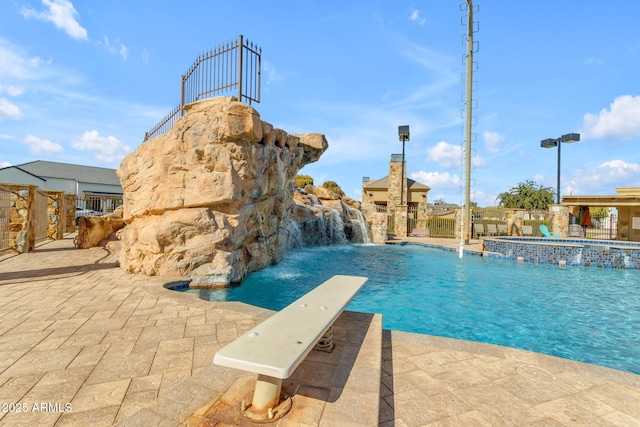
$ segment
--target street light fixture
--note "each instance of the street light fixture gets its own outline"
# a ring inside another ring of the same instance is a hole
[[[405,125],[401,126],[398,126],[398,131],[399,139],[403,144],[402,153],[401,176],[401,185],[400,206],[404,205],[403,201],[404,185],[405,177],[404,179],[405,157],[405,142],[410,140],[409,139],[410,134],[409,129],[409,125]]]
[[[552,148],[556,146],[558,147],[557,174],[557,204],[560,204],[561,199],[560,192],[560,181],[561,159],[561,143],[571,143],[580,141],[580,133],[570,133],[563,135],[559,138],[553,139],[545,139],[541,141],[541,148]]]

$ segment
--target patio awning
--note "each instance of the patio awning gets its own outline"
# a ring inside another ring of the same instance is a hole
[[[122,197],[123,195],[124,194],[120,193],[102,192],[94,191],[83,191],[84,196],[103,196],[118,197]]]
[[[602,207],[627,207],[640,206],[640,196],[634,195],[612,195],[608,196],[562,196],[562,206],[579,206]]]

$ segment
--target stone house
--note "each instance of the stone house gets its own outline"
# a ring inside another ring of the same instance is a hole
[[[374,241],[379,241],[380,237],[376,239],[376,228],[385,227],[385,233],[393,234],[398,237],[406,237],[413,229],[421,226],[426,220],[429,187],[425,185],[407,177],[406,161],[402,162],[402,154],[392,154],[389,169],[389,175],[377,180],[371,180],[367,177],[363,177],[362,200],[362,209],[363,213],[371,225],[374,236]]]

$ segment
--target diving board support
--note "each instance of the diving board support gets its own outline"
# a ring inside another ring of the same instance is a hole
[[[258,374],[252,402],[250,406],[242,405],[243,414],[249,418],[261,421],[274,421],[284,415],[290,407],[290,399],[280,402],[283,379],[289,378],[306,356],[323,337],[327,331],[367,281],[367,277],[336,275],[331,278],[218,351],[214,357],[213,363]]]

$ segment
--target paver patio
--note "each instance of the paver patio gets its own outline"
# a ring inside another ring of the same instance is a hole
[[[245,373],[212,365],[213,356],[217,350],[270,315],[270,311],[239,303],[214,303],[162,288],[170,280],[126,274],[115,265],[115,254],[101,248],[76,250],[71,237],[41,245],[34,252],[0,259],[0,425],[19,426],[186,425],[193,414],[209,406]],[[378,371],[358,365],[359,361],[372,360],[368,346],[351,345],[349,364],[336,366],[329,375],[343,377],[342,387],[335,388],[335,382],[319,379],[315,390],[311,385],[299,397],[297,413],[295,398],[292,413],[280,421],[280,425],[380,425],[384,426],[451,425],[582,425],[627,426],[640,425],[640,376],[513,349],[421,335],[382,331]],[[329,372],[329,361],[315,360],[319,367]],[[379,397],[366,388],[379,383]],[[374,372],[370,380],[355,373]],[[369,406],[368,392],[376,399],[375,405]],[[341,320],[356,322],[357,316]],[[323,392],[334,386],[334,394]]]

